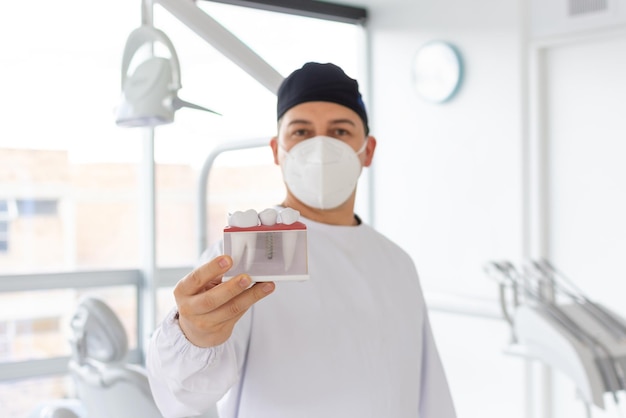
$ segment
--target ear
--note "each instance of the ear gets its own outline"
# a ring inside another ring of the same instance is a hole
[[[277,137],[273,137],[270,141],[270,146],[272,149],[273,154],[274,158],[274,162],[276,165],[280,165],[278,158],[278,139]]]
[[[375,150],[377,145],[376,140],[374,136],[368,136],[368,138],[365,150],[365,160],[363,164],[364,167],[369,167],[372,163]]]

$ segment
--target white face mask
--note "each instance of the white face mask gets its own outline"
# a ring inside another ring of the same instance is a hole
[[[362,166],[358,155],[364,152],[367,139],[360,150],[356,152],[344,142],[334,138],[322,136],[317,136],[298,143],[287,152],[281,162],[281,166],[285,183],[295,197],[308,206],[319,209],[333,209],[346,202],[355,189],[361,172]]]

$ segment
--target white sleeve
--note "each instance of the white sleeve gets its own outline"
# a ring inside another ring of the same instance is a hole
[[[165,418],[187,417],[202,414],[212,409],[216,403],[239,379],[245,358],[250,330],[250,313],[246,313],[238,322],[230,339],[222,345],[209,348],[198,347],[189,342],[184,335],[175,317],[177,312],[174,308],[151,336],[147,353],[146,366],[151,389],[158,407]],[[223,246],[221,240],[207,249],[200,257],[200,265],[223,253]]]
[[[245,358],[250,327],[249,314],[244,315],[237,324],[235,331],[228,341],[216,347],[206,348],[197,347],[188,341],[182,332],[175,317],[176,312],[174,309],[152,335],[148,349],[146,366],[151,389],[156,403],[164,417],[171,418],[199,415],[211,410],[217,402],[239,379]]]

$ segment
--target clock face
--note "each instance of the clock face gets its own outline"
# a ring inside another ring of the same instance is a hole
[[[439,103],[449,100],[457,91],[460,85],[462,74],[462,68],[460,56],[458,52],[451,44],[441,41],[432,41],[419,48],[414,58],[412,67],[413,83],[415,90],[419,96],[429,101]]]

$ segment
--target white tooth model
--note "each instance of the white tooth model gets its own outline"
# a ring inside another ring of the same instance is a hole
[[[242,259],[245,251],[247,251],[246,255],[245,270],[249,270],[255,257],[256,247],[256,242],[257,234],[253,232],[241,232],[234,235],[231,242],[232,248],[231,256],[233,260],[233,267],[237,266]],[[257,212],[251,209],[244,212],[238,211],[235,212],[229,216],[228,224],[232,227],[249,228],[258,226],[259,220]]]
[[[239,274],[245,273],[250,275],[254,281],[300,281],[309,279],[308,270],[307,237],[306,225],[299,221],[300,214],[297,210],[286,208],[279,211],[269,208],[258,213],[252,209],[244,212],[238,211],[230,215],[228,225],[224,230],[224,252],[233,258],[233,266],[225,275],[223,280],[227,280]],[[245,256],[245,262],[241,261]]]
[[[269,208],[259,213],[259,219],[262,225],[267,226],[272,226],[277,223],[278,213],[275,209]],[[269,260],[273,259],[275,246],[274,243],[274,236],[275,234],[271,232],[267,232],[265,235],[265,248],[266,258]]]
[[[298,235],[298,231],[285,231],[282,235],[282,246],[285,272],[289,270],[292,264],[295,252]],[[285,225],[291,225],[298,221],[300,215],[299,211],[290,208],[286,208],[280,211],[281,222]]]
[[[268,208],[259,213],[259,219],[262,225],[268,226],[272,226],[276,224],[277,223],[278,213],[275,209],[269,208]]]

